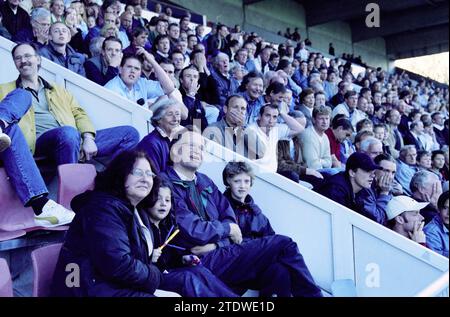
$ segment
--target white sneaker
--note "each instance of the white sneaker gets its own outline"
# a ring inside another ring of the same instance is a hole
[[[75,215],[74,212],[67,209],[61,205],[50,199],[44,206],[40,215],[35,215],[35,223],[37,226],[48,227],[54,227],[59,226],[70,223],[73,219]]]
[[[4,151],[6,149],[10,146],[11,142],[11,140],[9,136],[7,134],[3,133],[1,127],[0,130],[0,152]]]

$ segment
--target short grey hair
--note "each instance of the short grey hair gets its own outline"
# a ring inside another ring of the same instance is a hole
[[[214,59],[214,66],[217,66],[220,60],[220,59],[225,58],[229,60],[229,56],[226,54],[222,52],[219,52]]]
[[[374,137],[368,137],[361,142],[360,146],[360,150],[367,153],[372,145],[379,144],[383,145],[382,144],[382,142]]]
[[[411,149],[416,149],[415,145],[407,145],[403,146],[400,150],[400,153],[399,154],[401,158],[405,158],[406,155],[408,151],[413,150]]]
[[[245,67],[237,63],[236,63],[232,65],[229,72],[232,74],[237,70],[245,71],[246,70]]]
[[[410,185],[410,189],[412,193],[417,192],[419,189],[428,186],[426,185],[432,177],[435,180],[439,180],[438,176],[434,173],[429,171],[423,170],[420,171],[416,173],[415,173],[411,180]]]
[[[157,126],[159,121],[164,117],[169,106],[175,105],[179,105],[179,102],[173,99],[160,99],[152,105],[151,104],[150,110],[154,111],[153,112],[153,115],[151,119],[152,125],[156,127]]]
[[[101,36],[97,36],[92,39],[89,45],[89,51],[91,52],[91,56],[93,57],[98,56],[101,54],[103,42],[104,42],[105,38]]]
[[[38,8],[36,8],[31,11],[30,16],[31,21],[37,21],[38,19],[49,18],[51,17],[51,13],[48,9],[40,7]]]
[[[264,88],[266,88],[270,83],[273,77],[277,76],[277,75],[275,71],[271,71],[269,70],[264,74],[263,79]]]

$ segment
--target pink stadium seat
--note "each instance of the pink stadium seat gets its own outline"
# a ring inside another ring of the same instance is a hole
[[[0,241],[2,236],[8,238],[20,236],[26,233],[25,230],[35,226],[34,219],[34,214],[31,208],[25,208],[19,199],[11,185],[4,169],[0,168]],[[1,232],[8,232],[9,234],[5,233],[4,236]],[[12,233],[16,231],[16,234]]]
[[[22,230],[6,231],[0,230],[0,241],[5,241],[17,238],[22,236],[26,234],[26,230]]]
[[[49,245],[36,249],[32,251],[31,256],[33,268],[33,288],[32,297],[45,297],[49,296],[50,291],[50,287],[57,262],[62,245],[62,243],[58,243]]]
[[[24,207],[15,192],[10,183],[9,178],[6,174],[4,169],[0,167],[0,241],[10,240],[24,235],[29,231],[42,229],[58,231],[63,230],[67,230],[68,226],[63,226],[52,228],[45,228],[35,225],[33,209]]]
[[[58,192],[58,203],[69,209],[70,209],[70,203],[73,197],[87,190],[94,188],[94,181],[96,174],[96,170],[94,165],[88,164],[66,164],[58,166],[58,175],[59,179]]]
[[[11,276],[8,265],[5,259],[1,258],[0,259],[0,297],[13,297],[13,290]]]

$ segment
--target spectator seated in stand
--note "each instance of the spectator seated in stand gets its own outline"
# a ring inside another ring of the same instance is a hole
[[[238,87],[235,87],[235,82],[230,79],[229,68],[229,57],[224,53],[220,52],[214,57],[213,69],[210,76],[208,77],[208,81],[207,85],[209,93],[207,97],[207,102],[212,105],[218,105],[221,111],[228,96],[233,94],[237,92]]]
[[[107,83],[106,82],[105,88],[109,89],[126,98],[141,105],[148,107],[162,96],[166,95],[181,102],[181,95],[170,78],[156,61],[154,57],[143,48],[141,46],[138,50],[138,56],[134,55],[127,55],[123,56],[119,70],[119,74]],[[141,77],[142,63],[143,57],[152,67],[158,81],[149,80]],[[182,119],[187,118],[187,109],[183,108]]]
[[[414,145],[405,145],[400,151],[400,156],[397,160],[397,168],[396,179],[401,186],[402,186],[403,190],[406,194],[411,195],[410,186],[410,182],[413,177],[419,170],[416,159],[417,155],[417,151]]]
[[[277,144],[280,139],[290,139],[294,136],[300,134],[305,128],[295,119],[288,114],[288,106],[284,103],[280,103],[279,105],[273,104],[267,104],[261,107],[259,116],[257,122],[251,125],[245,130],[248,138],[249,153],[249,157],[264,170],[276,173],[278,165],[277,152],[278,149]],[[284,123],[277,123],[280,117]]]
[[[25,28],[20,30],[13,39],[16,42],[32,42],[37,45],[39,49],[48,44],[49,36],[49,31],[51,24],[51,12],[44,8],[36,8],[31,11],[30,18],[31,18],[30,23],[31,23],[30,28]]]
[[[152,124],[155,128],[152,132],[143,138],[138,144],[137,149],[146,153],[150,159],[155,173],[158,174],[165,171],[170,158],[169,151],[170,143],[175,135],[181,127],[180,125],[182,109],[185,106],[172,99],[164,99],[158,101],[152,105],[151,109],[153,113],[152,119]]]
[[[449,256],[449,228],[448,230],[449,222],[449,191],[446,191],[440,195],[438,202],[438,208],[439,214],[434,217],[424,228],[424,230],[426,237],[427,247],[440,254],[448,258]]]
[[[396,196],[389,201],[386,208],[388,223],[388,227],[397,233],[407,238],[424,246],[427,246],[425,234],[423,230],[424,224],[424,217],[420,214],[420,210],[425,207],[428,203],[419,202],[408,196]]]
[[[92,81],[104,86],[107,82],[111,80],[118,75],[119,71],[119,67],[123,56],[122,51],[122,44],[117,37],[108,37],[103,41],[100,55],[91,58],[86,61],[84,65],[86,73],[86,77]]]
[[[348,158],[345,171],[341,172],[332,176],[325,180],[324,184],[320,188],[316,189],[319,193],[332,200],[350,209],[358,212],[358,208],[355,196],[363,189],[370,189],[375,178],[375,171],[383,168],[376,164],[367,154],[357,152],[354,153]]]
[[[0,99],[5,98],[2,103],[3,109],[0,121],[2,131],[8,135],[12,142],[10,147],[1,153],[7,173],[12,180],[12,184],[24,205],[32,207],[36,215],[35,219],[36,223],[42,226],[54,226],[70,222],[74,215],[47,198],[48,191],[37,168],[32,156],[45,157],[53,162],[56,166],[71,163],[76,163],[80,160],[89,161],[95,157],[108,157],[127,149],[135,147],[139,138],[139,133],[133,127],[125,126],[100,130],[96,130],[87,115],[75,99],[66,89],[49,83],[37,74],[42,60],[36,48],[30,44],[17,44],[12,51],[12,56],[20,75],[16,81],[0,85]],[[10,100],[6,95],[12,91],[18,94]],[[10,101],[19,98],[12,108]]]
[[[49,43],[40,49],[40,55],[54,62],[59,65],[68,69],[84,77],[85,75],[84,63],[86,59],[84,55],[75,51],[69,44],[71,37],[70,29],[62,22],[57,22],[52,24],[49,31]]]
[[[375,157],[374,162],[382,168],[375,171],[375,177],[370,188],[363,188],[356,196],[356,211],[374,221],[386,226],[387,224],[387,217],[386,210],[387,204],[393,197],[392,192],[394,184],[394,179],[396,172],[396,164],[393,158],[385,154],[381,154]]]

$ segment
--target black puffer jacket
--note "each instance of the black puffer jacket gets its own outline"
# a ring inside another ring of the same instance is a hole
[[[94,191],[88,191],[73,198],[71,205],[76,215],[67,233],[66,238],[59,257],[53,281],[52,294],[56,296],[151,296],[159,285],[162,277],[157,267],[151,264],[146,243],[134,213],[134,208],[129,203],[104,192]],[[74,263],[79,266],[80,278],[80,287],[67,287],[66,278],[70,273],[65,271],[68,263]]]

